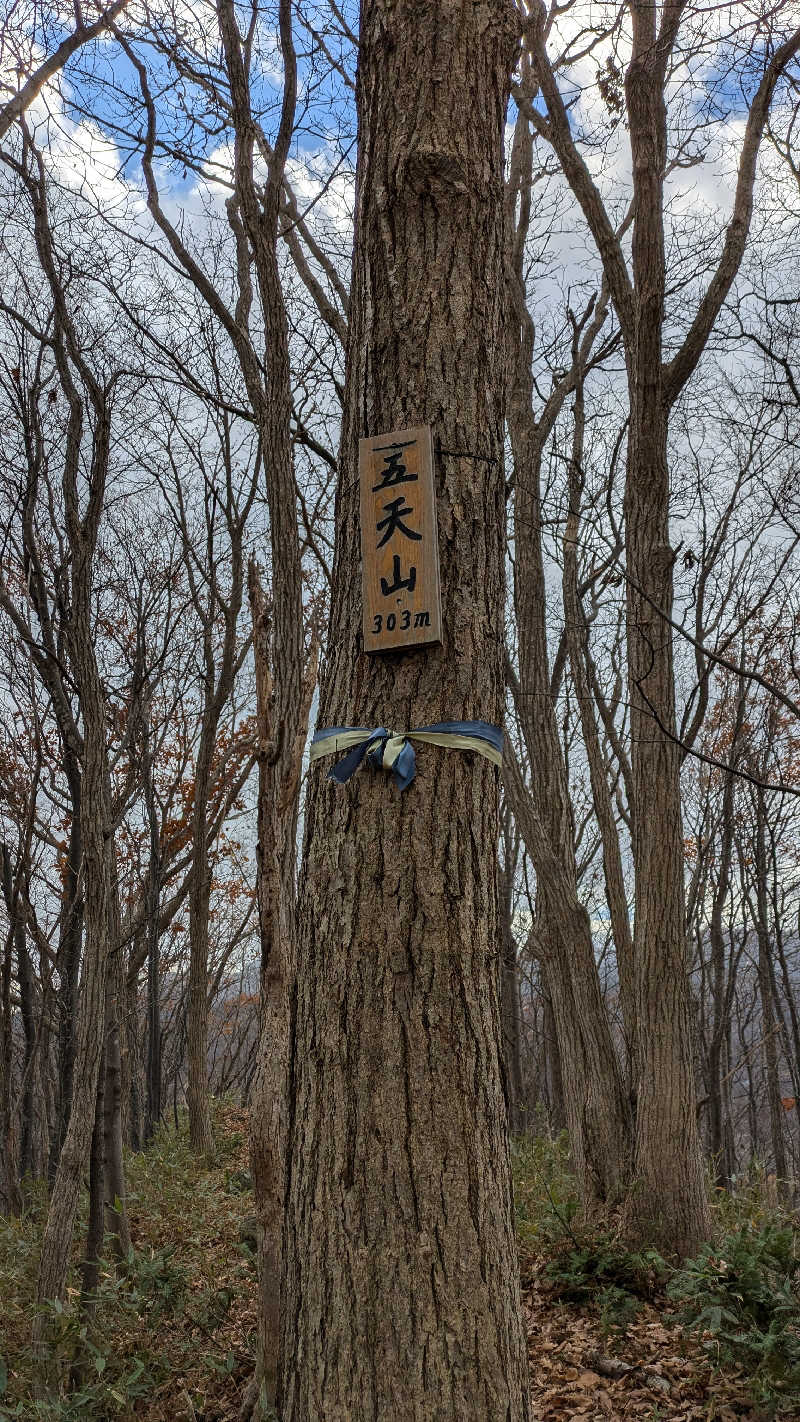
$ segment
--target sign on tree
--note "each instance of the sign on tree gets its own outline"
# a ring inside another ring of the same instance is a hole
[[[438,546],[431,431],[429,425],[389,433],[360,441],[359,452],[364,648],[370,653],[442,641]]]

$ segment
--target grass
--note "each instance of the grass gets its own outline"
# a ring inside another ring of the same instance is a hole
[[[629,1249],[619,1218],[583,1222],[566,1139],[542,1134],[513,1143],[516,1220],[529,1320],[529,1346],[534,1394],[549,1419],[585,1415],[584,1402],[607,1389],[611,1416],[640,1419],[704,1417],[788,1418],[800,1415],[800,1243],[793,1219],[771,1207],[757,1171],[736,1195],[716,1193],[714,1241],[678,1270],[651,1251]],[[40,1239],[47,1203],[43,1188],[29,1191],[22,1219],[0,1221],[0,1418],[42,1422],[233,1422],[254,1363],[256,1289],[252,1231],[253,1198],[247,1163],[245,1114],[230,1103],[214,1103],[216,1154],[213,1161],[196,1161],[189,1148],[187,1124],[161,1130],[146,1152],[126,1157],[132,1251],[122,1270],[106,1261],[92,1311],[80,1315],[75,1249],[65,1309],[49,1308],[51,1358],[61,1382],[46,1398],[38,1397],[30,1340]],[[631,1368],[619,1381],[595,1377],[590,1358],[610,1352],[626,1357]],[[652,1390],[660,1368],[672,1381],[668,1400]],[[85,1237],[85,1199],[75,1241]]]
[[[195,1161],[189,1149],[187,1123],[160,1131],[146,1152],[126,1156],[132,1250],[122,1271],[105,1263],[93,1310],[82,1319],[74,1307],[48,1309],[51,1356],[62,1382],[46,1399],[36,1398],[36,1365],[29,1346],[40,1238],[45,1212],[44,1194],[34,1194],[21,1220],[0,1220],[0,1390],[0,1418],[21,1418],[36,1422],[99,1422],[146,1417],[151,1422],[216,1422],[236,1416],[239,1395],[253,1370],[255,1318],[255,1266],[245,1221],[253,1209],[246,1164],[246,1117],[233,1106],[215,1104],[216,1155],[212,1162]],[[76,1252],[68,1285],[68,1304],[77,1302]],[[84,1236],[82,1220],[75,1240]]]
[[[737,1193],[716,1190],[712,1192],[714,1229],[712,1240],[693,1258],[676,1267],[652,1249],[630,1247],[619,1214],[587,1223],[581,1219],[577,1187],[570,1173],[567,1138],[542,1136],[516,1142],[512,1151],[518,1234],[529,1278],[535,1277],[550,1302],[581,1309],[593,1317],[595,1335],[604,1348],[626,1340],[639,1316],[656,1314],[676,1342],[692,1344],[697,1372],[708,1369],[723,1393],[726,1378],[736,1379],[738,1392],[746,1391],[753,1409],[748,1417],[800,1417],[800,1239],[796,1217],[770,1203],[764,1175],[755,1167]]]

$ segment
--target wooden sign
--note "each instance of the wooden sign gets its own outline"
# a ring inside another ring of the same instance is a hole
[[[442,641],[438,543],[431,429],[426,426],[396,431],[360,441],[359,456],[364,644],[366,652],[378,652]]]

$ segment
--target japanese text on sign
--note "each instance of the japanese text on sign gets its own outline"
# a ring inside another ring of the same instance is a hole
[[[431,433],[428,426],[402,430],[360,441],[359,453],[364,645],[368,653],[441,641],[441,620],[437,532]]]

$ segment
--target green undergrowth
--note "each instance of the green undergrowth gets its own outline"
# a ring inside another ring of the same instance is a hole
[[[244,1113],[224,1103],[214,1103],[215,1155],[212,1161],[196,1161],[189,1148],[187,1123],[160,1130],[146,1151],[125,1157],[132,1246],[127,1260],[119,1267],[104,1259],[99,1287],[89,1311],[78,1309],[77,1250],[72,1262],[66,1305],[46,1305],[47,1343],[45,1359],[34,1359],[30,1341],[40,1240],[47,1204],[43,1191],[33,1193],[20,1220],[0,1220],[0,1419],[20,1418],[35,1422],[96,1422],[147,1417],[152,1422],[223,1418],[253,1369],[254,1309],[241,1307],[242,1299],[255,1300],[254,1259],[245,1221],[253,1206],[246,1161]],[[85,1237],[85,1200],[75,1240]],[[45,1375],[49,1386],[42,1397]]]
[[[769,1203],[763,1173],[755,1169],[738,1192],[713,1191],[713,1240],[693,1259],[676,1266],[651,1248],[632,1248],[626,1238],[621,1215],[583,1220],[576,1183],[570,1172],[567,1137],[541,1136],[517,1140],[512,1148],[517,1226],[523,1256],[535,1261],[537,1283],[560,1303],[589,1309],[597,1318],[601,1337],[606,1344],[620,1343],[645,1303],[656,1305],[664,1321],[698,1343],[713,1371],[746,1374],[749,1392],[762,1417],[800,1417],[800,1236],[797,1217]]]
[[[247,1167],[244,1114],[229,1104],[215,1104],[215,1160],[198,1162],[190,1152],[186,1122],[161,1130],[146,1152],[126,1157],[132,1249],[122,1268],[104,1260],[98,1294],[88,1315],[78,1310],[77,1248],[65,1307],[47,1307],[49,1374],[57,1381],[43,1398],[30,1345],[41,1232],[47,1208],[43,1189],[29,1191],[21,1220],[0,1219],[0,1419],[21,1418],[29,1422],[109,1422],[136,1418],[156,1422],[232,1422],[253,1366],[256,1298],[251,1184]],[[717,1376],[745,1374],[756,1417],[800,1417],[800,1242],[794,1218],[770,1204],[758,1171],[734,1194],[716,1193],[713,1242],[678,1268],[651,1249],[629,1247],[620,1215],[584,1220],[565,1138],[542,1134],[513,1142],[516,1220],[525,1281],[558,1307],[590,1314],[604,1347],[623,1352],[640,1316],[653,1309],[677,1340],[682,1334]],[[84,1238],[86,1200],[76,1239]]]

